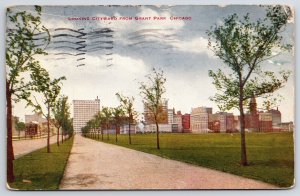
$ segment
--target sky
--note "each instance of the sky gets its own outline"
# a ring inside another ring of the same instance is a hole
[[[224,17],[234,13],[242,16],[249,12],[251,19],[256,20],[265,16],[264,8],[257,6],[236,6],[105,6],[44,6],[42,12],[42,24],[49,29],[52,36],[52,41],[47,50],[48,56],[35,56],[48,71],[53,78],[66,76],[67,80],[63,82],[62,93],[68,96],[70,101],[77,99],[95,99],[98,95],[102,106],[116,107],[119,103],[114,93],[120,92],[127,96],[134,96],[136,109],[141,113],[143,112],[142,98],[139,92],[140,82],[146,82],[145,76],[154,68],[163,70],[167,79],[165,96],[169,101],[169,108],[174,108],[184,113],[190,113],[192,107],[204,106],[213,108],[214,113],[219,111],[217,105],[208,99],[217,92],[212,83],[212,79],[208,77],[208,70],[222,68],[224,64],[207,49],[208,37],[205,32],[213,25],[221,25]],[[282,121],[294,121],[294,74],[292,74],[286,86],[278,91],[284,98],[278,107],[282,114]],[[294,73],[294,63],[293,51],[275,57],[268,61],[264,62],[264,68],[271,70],[289,69]],[[25,108],[25,102],[20,102],[14,106],[13,113],[24,120],[24,115],[32,113],[32,108]],[[282,34],[284,43],[294,43],[294,24],[292,20]],[[11,8],[15,11],[23,11],[34,12],[33,6],[19,6]],[[92,20],[93,17],[103,18],[114,16],[118,19],[110,21],[98,20]],[[191,20],[171,20],[170,17],[190,17]],[[88,34],[80,37],[80,33],[61,28],[68,28]],[[119,20],[122,17],[132,17],[134,20]],[[154,17],[165,17],[165,20],[154,20]],[[112,32],[102,33],[104,28],[108,29]],[[90,20],[75,20],[75,18],[86,18]],[[58,36],[66,33],[72,36]],[[83,48],[78,49],[81,45],[87,45]],[[74,56],[80,53],[86,53],[83,55]],[[85,43],[78,43],[84,39]],[[144,21],[133,18],[138,17]],[[239,113],[234,110],[229,112]],[[145,19],[151,17],[150,21]]]

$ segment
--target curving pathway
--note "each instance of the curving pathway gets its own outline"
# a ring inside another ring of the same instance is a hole
[[[153,155],[110,144],[99,142],[76,135],[74,142],[62,182],[59,189],[68,190],[76,190],[80,189],[85,190],[92,189],[96,190],[143,189],[273,189],[278,187],[261,182],[218,171],[163,158]]]

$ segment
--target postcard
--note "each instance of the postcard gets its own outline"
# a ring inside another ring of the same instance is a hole
[[[295,179],[294,162],[294,126],[295,116],[294,75],[295,15],[293,7],[282,5],[108,5],[83,6],[13,6],[7,8],[6,45],[7,157],[7,188],[11,190],[188,190],[227,189],[282,189],[293,188]]]

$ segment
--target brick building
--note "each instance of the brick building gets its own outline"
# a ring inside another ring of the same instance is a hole
[[[187,114],[182,115],[182,132],[186,133],[190,133],[191,132],[190,125],[190,114],[185,113]]]

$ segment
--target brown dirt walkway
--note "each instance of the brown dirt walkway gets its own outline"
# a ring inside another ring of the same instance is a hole
[[[153,155],[110,144],[99,142],[76,135],[64,176],[59,189],[67,189],[71,190],[80,189],[85,190],[92,189],[96,190],[119,189],[272,189],[277,188],[272,185],[258,181],[210,169],[163,158]]]
[[[46,146],[47,144],[47,138],[39,138],[41,139],[37,139],[21,140],[13,141],[13,146],[15,158],[18,158],[33,151],[37,150]],[[51,144],[56,143],[57,140],[57,136],[55,135],[50,138],[50,142]],[[60,139],[61,141],[61,136]]]

